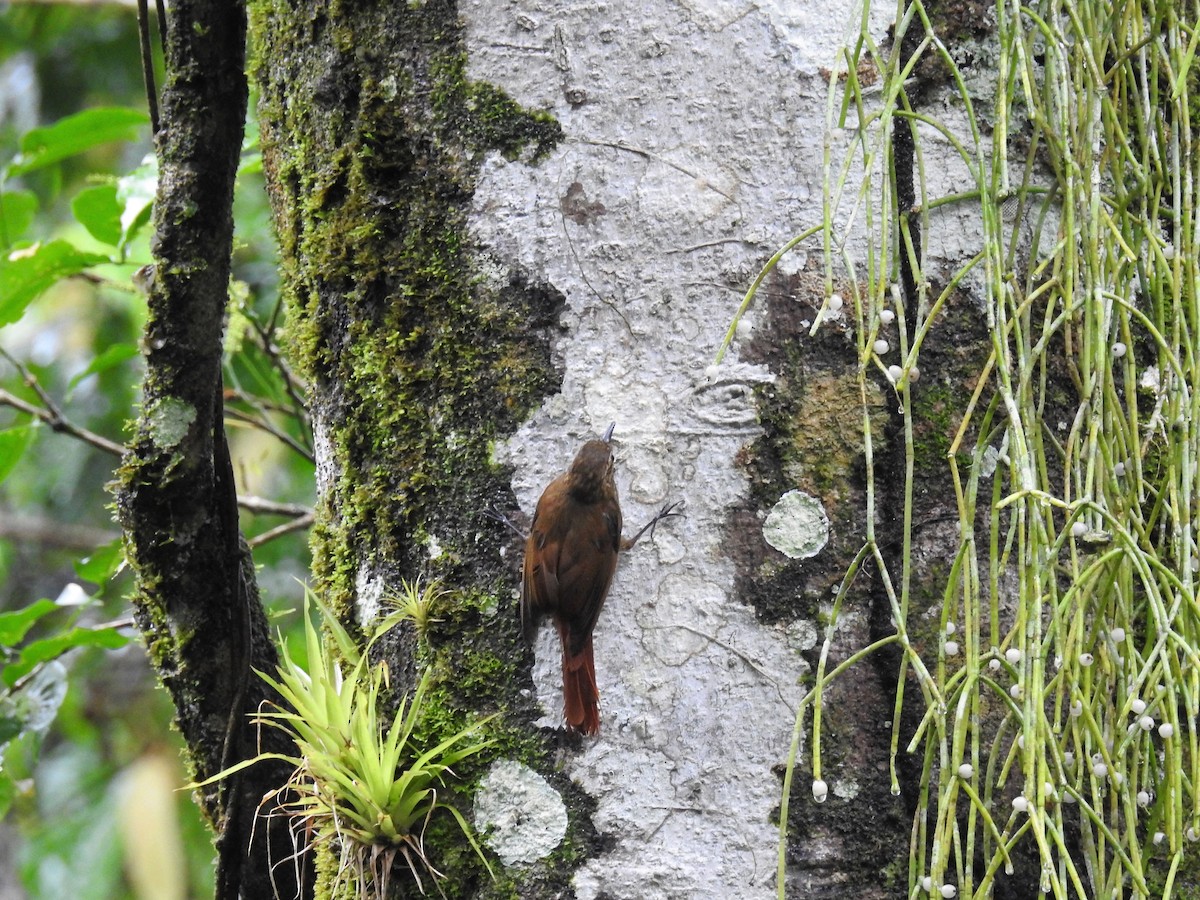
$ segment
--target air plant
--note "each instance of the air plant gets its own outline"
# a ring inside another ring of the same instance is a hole
[[[255,721],[284,731],[295,743],[296,754],[262,753],[193,786],[209,784],[265,759],[282,760],[295,768],[286,785],[263,798],[268,815],[286,815],[293,820],[293,834],[308,833],[311,847],[330,841],[339,858],[338,873],[354,873],[362,898],[373,885],[375,896],[385,896],[394,863],[402,859],[423,895],[427,875],[435,886],[443,875],[432,864],[424,845],[424,831],[435,814],[450,814],[490,873],[491,869],[463,813],[444,799],[452,794],[453,766],[487,748],[493,741],[474,738],[490,716],[429,747],[422,744],[413,734],[424,713],[431,676],[426,669],[412,695],[401,698],[390,723],[380,710],[382,693],[391,686],[386,662],[373,666],[325,604],[309,592],[305,604],[306,669],[293,658],[284,641],[281,661],[275,676],[258,673],[279,695],[283,704],[258,713]],[[310,599],[318,607],[332,641],[324,641],[308,612]],[[405,616],[401,610],[387,617],[375,631],[371,644]]]

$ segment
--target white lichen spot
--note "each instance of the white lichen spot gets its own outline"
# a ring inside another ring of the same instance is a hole
[[[474,800],[474,819],[476,828],[505,865],[530,864],[549,855],[561,842],[565,835],[568,822],[565,805],[559,793],[537,772],[513,760],[499,760],[482,779]]]
[[[357,608],[358,620],[361,627],[366,628],[380,615],[385,583],[369,563],[363,563],[359,568],[356,577]]]
[[[859,794],[861,790],[860,784],[854,779],[846,778],[848,779],[841,779],[835,782],[832,789],[835,796],[844,800],[850,801],[855,799]]]
[[[429,560],[438,560],[444,553],[444,549],[436,535],[430,534],[427,541],[427,552]]]
[[[185,437],[196,416],[195,408],[181,400],[171,397],[163,397],[155,402],[146,412],[145,419],[149,428],[149,435],[154,444],[161,449],[170,450],[177,446]]]
[[[815,497],[798,490],[792,490],[783,495],[768,514],[763,526],[763,535],[768,544],[793,559],[810,558],[820,552],[826,544],[829,536],[829,522],[822,504]]]
[[[789,647],[796,652],[802,652],[814,649],[820,640],[820,633],[815,623],[810,620],[798,619],[796,621],[788,625],[785,632]]]

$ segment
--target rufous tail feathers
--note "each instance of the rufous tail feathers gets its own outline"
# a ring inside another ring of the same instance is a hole
[[[586,735],[592,735],[598,733],[600,722],[598,704],[599,699],[594,666],[592,639],[590,635],[578,653],[570,654],[568,640],[563,640],[563,677],[564,713],[568,727]]]

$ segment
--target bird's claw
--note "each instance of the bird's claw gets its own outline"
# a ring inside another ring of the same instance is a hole
[[[520,530],[508,517],[497,509],[494,504],[490,504],[482,510],[482,514],[487,518],[500,523],[506,526],[510,529],[520,538],[524,539],[525,535]]]

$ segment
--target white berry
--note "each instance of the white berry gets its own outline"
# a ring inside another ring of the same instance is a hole
[[[817,803],[824,803],[828,795],[828,785],[823,779],[814,779],[812,786],[812,792],[814,799]]]

